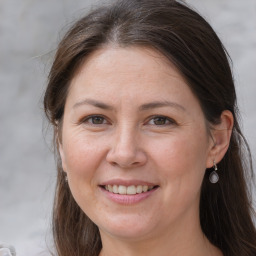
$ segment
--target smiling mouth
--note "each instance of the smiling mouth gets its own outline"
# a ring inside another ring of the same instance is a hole
[[[128,186],[120,185],[103,185],[105,186],[100,186],[105,190],[114,194],[129,195],[133,195],[145,193],[152,190],[157,188],[159,187],[158,185],[154,186],[140,185],[132,185]]]

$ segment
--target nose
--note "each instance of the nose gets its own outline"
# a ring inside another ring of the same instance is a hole
[[[145,164],[147,160],[147,157],[145,151],[144,151],[141,146],[140,148],[141,142],[138,135],[135,131],[128,127],[124,127],[116,131],[113,139],[111,142],[111,146],[107,154],[106,159],[112,165],[127,169],[141,166]]]

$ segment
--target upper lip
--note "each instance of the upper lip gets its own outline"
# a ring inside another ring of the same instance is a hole
[[[100,184],[101,186],[112,185],[118,185],[129,186],[133,185],[138,186],[138,185],[151,186],[155,186],[159,185],[154,183],[141,180],[131,180],[115,179],[111,179],[113,180],[109,180],[104,182]]]

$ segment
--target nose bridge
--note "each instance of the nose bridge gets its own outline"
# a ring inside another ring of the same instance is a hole
[[[122,167],[127,167],[136,166],[144,163],[146,158],[140,146],[140,137],[139,130],[135,126],[128,122],[124,122],[116,127],[115,132],[110,151],[108,153],[107,160],[113,164],[118,165]]]
[[[135,128],[131,125],[126,123],[127,124],[123,123],[125,124],[121,125],[120,126],[117,130],[117,137],[115,142],[116,146],[116,151],[120,151],[120,153],[126,154],[130,154],[135,152],[137,147],[136,142],[137,133]]]

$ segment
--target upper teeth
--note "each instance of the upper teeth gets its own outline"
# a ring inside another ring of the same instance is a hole
[[[152,189],[153,189],[154,186],[140,185],[137,186],[133,185],[129,186],[119,185],[106,185],[105,188],[107,190],[110,192],[117,194],[121,194],[126,195],[124,194],[131,195],[137,194],[141,193],[146,192]]]

